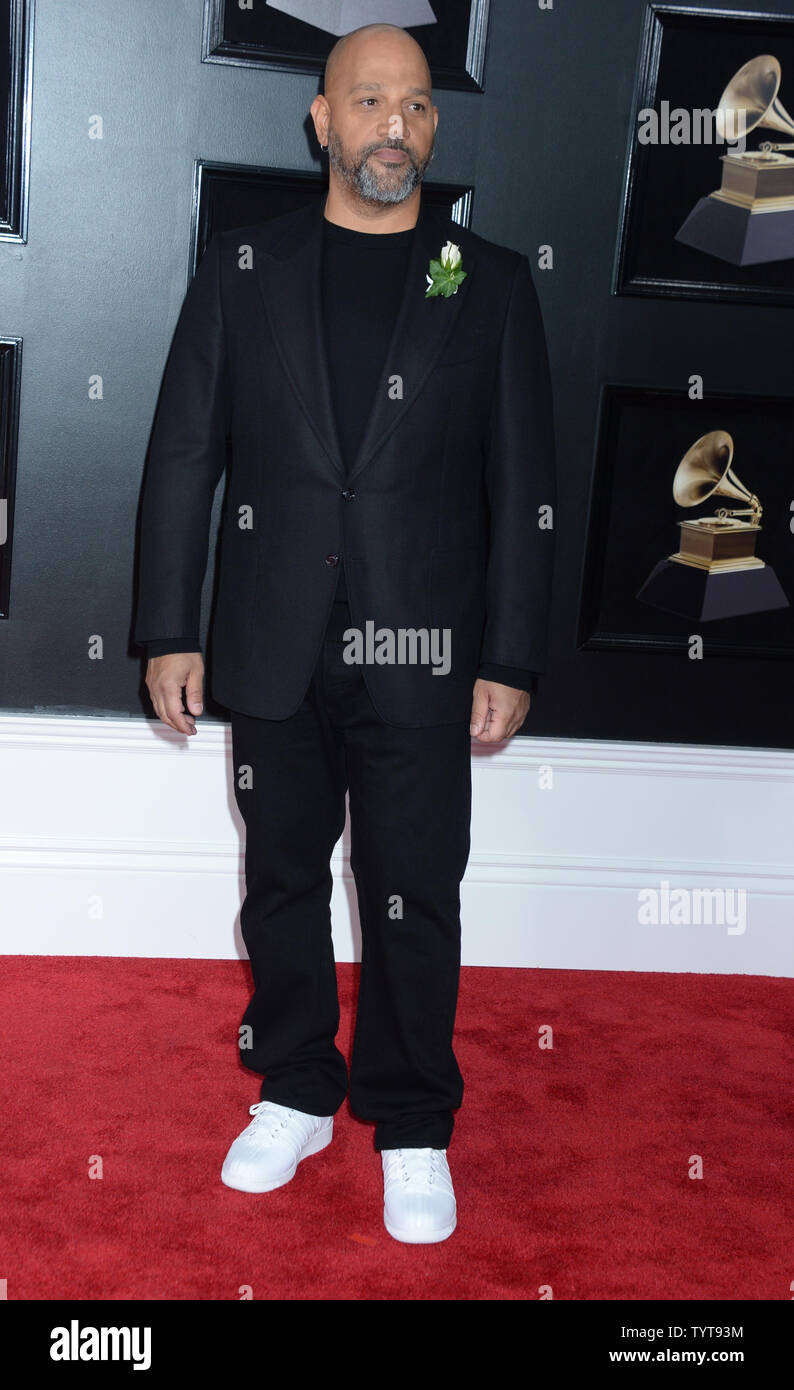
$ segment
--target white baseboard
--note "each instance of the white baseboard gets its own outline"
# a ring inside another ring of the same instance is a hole
[[[473,747],[472,852],[462,889],[463,961],[470,965],[794,975],[794,751],[520,738],[494,750]],[[243,891],[243,831],[232,791],[230,734],[227,725],[205,723],[190,741],[147,719],[59,718],[0,715],[0,867],[2,901],[0,953],[232,959],[245,955],[238,925]],[[665,885],[674,890],[723,890],[745,891],[745,917],[652,925],[639,921],[638,893]],[[346,829],[332,857],[334,942],[338,961],[359,959],[360,940]]]

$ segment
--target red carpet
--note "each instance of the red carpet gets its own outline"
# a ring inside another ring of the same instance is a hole
[[[10,957],[4,960],[2,1276],[8,1279],[8,1299],[240,1299],[243,1285],[258,1299],[537,1299],[548,1284],[556,1300],[676,1299],[789,1300],[793,1274],[787,1213],[794,1197],[791,1088],[794,981],[777,978],[469,968],[463,971],[455,1047],[467,1086],[449,1153],[458,1202],[459,1227],[448,1241],[432,1247],[401,1246],[383,1228],[380,1160],[372,1148],[372,1128],[340,1110],[332,1147],[302,1164],[292,1184],[259,1198],[231,1192],[218,1181],[222,1158],[258,1096],[258,1081],[236,1058],[236,1031],[250,991],[248,963],[138,959]],[[356,967],[339,966],[343,1020],[339,1044],[348,1055]],[[538,1049],[538,1031],[546,1024],[554,1029],[554,1049]],[[688,1177],[692,1154],[703,1158],[703,1180]],[[93,1154],[102,1157],[103,1178],[88,1178]]]

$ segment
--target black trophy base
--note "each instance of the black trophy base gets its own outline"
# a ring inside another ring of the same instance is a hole
[[[751,265],[794,258],[794,210],[781,210],[754,214],[748,209],[707,196],[700,199],[675,236],[675,240],[738,266]]]
[[[699,621],[711,621],[788,607],[789,602],[774,572],[769,565],[741,571],[711,573],[692,566],[665,559],[658,563],[636,596],[640,601],[672,613]]]

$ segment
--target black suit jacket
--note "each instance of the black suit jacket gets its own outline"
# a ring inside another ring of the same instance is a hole
[[[526,256],[485,240],[421,204],[401,306],[376,397],[355,460],[346,471],[337,436],[325,357],[320,284],[323,200],[290,214],[213,236],[188,290],[175,329],[154,422],[142,492],[136,642],[198,633],[213,497],[231,449],[221,527],[217,598],[210,626],[209,689],[229,709],[276,720],[296,712],[309,686],[333,601],[339,556],[344,556],[352,624],[361,629],[448,629],[452,669],[435,675],[433,662],[369,663],[361,668],[374,706],[386,721],[410,728],[468,719],[475,675],[485,664],[542,672],[546,661],[554,530],[539,523],[556,501],[551,386],[541,312]],[[425,298],[428,266],[448,240],[460,245],[466,278],[452,297]]]

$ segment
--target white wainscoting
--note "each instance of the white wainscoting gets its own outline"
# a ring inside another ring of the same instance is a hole
[[[473,746],[472,851],[462,890],[464,964],[479,965],[794,975],[794,752],[662,744],[518,738],[495,750]],[[242,828],[233,798],[229,727],[207,723],[189,740],[145,719],[0,716],[0,953],[215,958],[245,956],[238,923],[243,890]],[[745,890],[745,918],[737,923],[728,897],[728,920],[649,924],[639,920],[639,892],[674,890]],[[337,960],[359,959],[360,939],[346,830],[334,853],[333,921]]]

